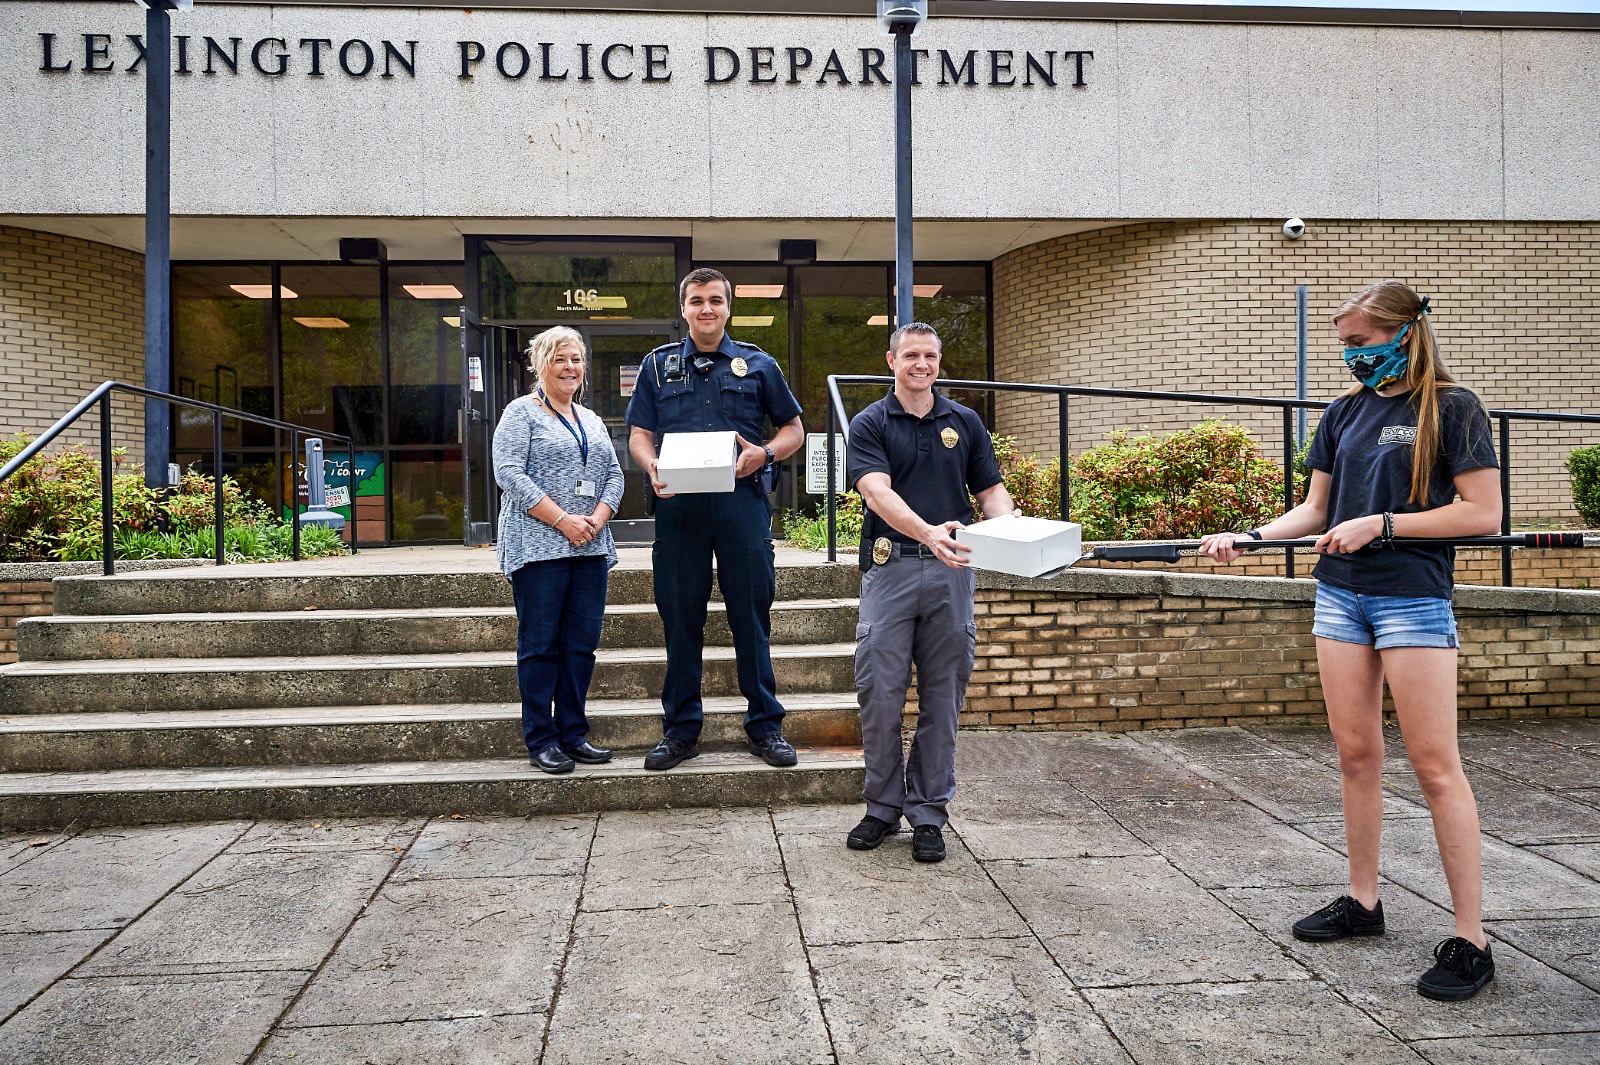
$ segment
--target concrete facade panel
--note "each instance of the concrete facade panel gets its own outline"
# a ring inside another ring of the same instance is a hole
[[[891,86],[892,44],[867,17],[209,4],[174,18],[175,32],[189,37],[184,69],[174,77],[174,210],[178,215],[442,218],[884,218],[892,211]],[[916,212],[927,219],[1030,219],[1244,217],[1593,219],[1600,215],[1600,36],[1578,31],[935,18],[913,43],[923,50],[916,93]],[[136,215],[143,204],[143,74],[130,72],[144,20],[134,5],[11,3],[0,37],[0,85],[17,139],[13,177],[0,190],[0,215]],[[788,49],[802,49],[810,65],[790,70]],[[647,45],[664,61],[647,83]],[[42,70],[44,33],[52,35],[51,71]],[[1084,52],[1084,84],[1077,87],[1075,52]]]
[[[1507,35],[1503,42],[1503,79],[1505,98],[1505,128],[1506,216],[1535,218],[1594,217],[1595,204],[1600,203],[1600,123],[1588,112],[1600,99],[1600,34],[1569,35],[1545,32]]]

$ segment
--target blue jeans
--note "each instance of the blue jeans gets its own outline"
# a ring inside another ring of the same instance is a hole
[[[1449,600],[1424,597],[1381,596],[1352,592],[1319,581],[1315,600],[1313,630],[1315,636],[1343,642],[1372,646],[1378,650],[1394,647],[1456,648],[1458,644],[1456,620]]]
[[[524,739],[531,755],[555,743],[568,748],[583,742],[589,732],[585,704],[595,665],[595,651],[599,643],[607,593],[608,559],[598,556],[530,562],[510,575],[518,622],[517,653]]]
[[[771,506],[766,496],[743,482],[732,493],[696,494],[663,498],[657,503],[653,565],[655,600],[663,622],[668,663],[662,694],[665,736],[685,742],[697,742],[703,722],[702,686],[704,631],[711,590],[713,556],[736,652],[738,684],[747,704],[744,726],[752,741],[780,733],[784,709],[778,700],[770,653],[770,611],[776,591],[774,550],[771,538]]]

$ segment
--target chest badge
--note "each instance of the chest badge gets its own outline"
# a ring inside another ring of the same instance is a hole
[[[942,442],[947,449],[956,447],[959,441],[959,435],[955,429],[946,426],[941,432],[940,437]]]
[[[731,368],[734,375],[741,378],[747,375],[749,371],[748,364],[744,358],[740,357],[736,357],[731,360]]]
[[[873,543],[873,560],[876,565],[885,565],[890,557],[892,549],[891,541],[886,537],[879,537]]]

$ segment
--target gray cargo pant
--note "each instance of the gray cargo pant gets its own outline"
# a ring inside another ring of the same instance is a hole
[[[943,826],[947,820],[946,807],[955,790],[954,757],[959,715],[974,662],[976,635],[973,610],[975,581],[972,569],[952,568],[935,559],[897,557],[866,572],[862,579],[855,665],[866,771],[863,793],[869,815],[892,822],[903,816],[913,826]],[[919,709],[914,739],[907,759],[902,757],[902,713],[915,662]]]

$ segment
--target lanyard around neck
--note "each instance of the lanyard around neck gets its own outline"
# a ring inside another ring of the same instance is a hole
[[[576,428],[558,411],[553,406],[541,387],[537,394],[548,410],[557,417],[578,444],[583,464],[587,467],[588,448],[587,433],[574,404],[574,416],[577,423]]]

